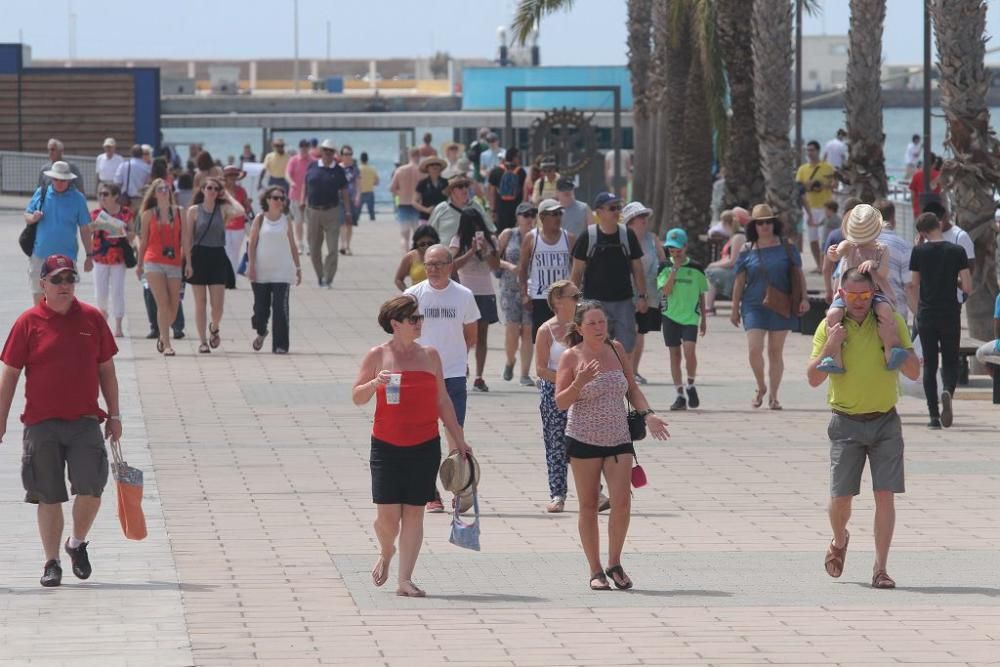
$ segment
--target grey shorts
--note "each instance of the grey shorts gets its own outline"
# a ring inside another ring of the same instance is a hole
[[[97,497],[101,496],[107,481],[109,469],[108,456],[99,422],[94,418],[86,417],[74,420],[50,419],[24,428],[21,473],[26,502],[52,504],[65,502],[69,499],[65,482],[67,468],[71,485],[69,493]]]
[[[622,344],[626,352],[632,352],[636,342],[636,322],[635,317],[636,311],[632,298],[620,301],[600,301],[608,321],[610,337]]]
[[[154,273],[163,274],[168,279],[182,279],[182,267],[177,265],[153,262],[145,262],[143,268],[145,273]]]
[[[869,421],[859,421],[834,413],[828,425],[828,435],[831,445],[830,453],[831,497],[855,496],[860,493],[861,480],[866,458],[870,463],[873,491],[890,491],[894,493],[904,493],[904,444],[901,428],[901,422],[898,414],[894,409],[884,415]]]

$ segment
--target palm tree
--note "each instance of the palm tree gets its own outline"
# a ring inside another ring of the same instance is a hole
[[[653,143],[655,115],[651,113],[650,101],[654,96],[650,86],[652,61],[652,0],[628,0],[628,63],[630,74],[633,99],[633,134],[634,140],[632,193],[635,200],[646,202],[649,198],[655,153]]]
[[[724,209],[763,201],[765,192],[764,178],[761,170],[760,153],[755,124],[754,79],[754,61],[745,53],[752,40],[752,21],[754,0],[716,0],[716,18],[717,42],[722,59],[725,65],[730,104],[728,139],[722,159],[725,175]]]
[[[883,147],[883,131],[881,85],[881,44],[887,0],[850,0],[849,53],[845,97],[849,153],[847,176],[853,194],[869,201],[887,195],[887,185]]]
[[[945,161],[942,171],[943,186],[954,198],[953,214],[957,224],[968,232],[974,243],[976,258],[973,274],[973,290],[966,307],[969,335],[982,340],[992,340],[992,309],[998,290],[995,272],[996,235],[992,229],[996,206],[993,195],[995,186],[1000,180],[1000,146],[991,129],[986,97],[991,82],[985,68],[985,23],[987,6],[985,0],[930,0],[938,51],[938,66],[940,77],[941,104],[946,116],[947,130],[945,143],[952,151],[952,158]]]
[[[786,230],[792,230],[800,215],[797,187],[794,180],[794,158],[789,139],[790,125],[789,111],[792,107],[792,4],[787,0],[755,0],[752,21],[753,31],[752,42],[757,136],[760,145],[761,165],[766,184],[766,199],[783,222]]]

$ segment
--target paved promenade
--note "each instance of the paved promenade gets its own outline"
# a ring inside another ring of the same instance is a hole
[[[811,340],[795,333],[788,340],[782,413],[754,409],[743,335],[717,316],[699,347],[701,410],[668,414],[672,439],[638,445],[651,484],[636,492],[624,564],[637,584],[633,592],[592,592],[576,531],[575,493],[561,516],[544,514],[547,491],[536,391],[502,381],[502,327],[492,327],[487,394],[470,394],[467,435],[482,464],[482,553],[468,552],[448,544],[449,516],[429,515],[415,579],[430,595],[425,600],[394,597],[395,563],[388,585],[375,590],[368,575],[376,554],[367,457],[373,406],[356,408],[348,396],[362,352],[386,338],[374,321],[378,305],[390,294],[399,250],[396,229],[386,215],[375,223],[361,222],[352,257],[342,257],[334,290],[316,288],[310,268],[291,298],[291,355],[251,351],[249,283],[227,293],[221,349],[198,356],[191,294],[183,302],[190,325],[172,360],[157,355],[147,333],[139,283],[129,278],[127,331],[118,360],[127,459],[146,471],[147,541],[130,543],[120,535],[111,488],[92,535],[93,578],[81,583],[67,570],[61,589],[39,588],[42,560],[32,508],[21,502],[19,394],[0,454],[0,665],[408,665],[531,666],[570,665],[899,664],[1000,664],[1000,411],[977,393],[959,391],[954,428],[928,432],[921,400],[902,399],[909,493],[898,498],[898,523],[888,570],[900,585],[896,591],[871,590],[873,500],[867,490],[856,502],[845,576],[830,580],[822,566],[830,533],[825,513],[828,485],[825,391],[808,389],[803,373]],[[0,326],[4,333],[28,301],[23,257],[15,244],[21,216],[0,211]],[[653,406],[664,412],[673,398],[662,340],[650,334],[642,367]],[[87,274],[78,295],[92,301],[92,280]]]

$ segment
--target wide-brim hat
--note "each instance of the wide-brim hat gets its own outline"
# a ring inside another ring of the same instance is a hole
[[[52,164],[51,168],[43,173],[47,177],[54,180],[74,180],[78,177],[72,171],[68,163],[64,161],[57,161]]]
[[[879,210],[868,204],[859,204],[852,209],[845,223],[845,236],[847,240],[860,245],[872,242],[878,238],[882,231],[882,216]]]
[[[435,165],[439,166],[442,170],[449,166],[448,165],[447,161],[437,156],[429,156],[422,159],[419,164],[419,171],[426,174],[430,166]]]
[[[633,218],[646,215],[651,215],[654,211],[640,202],[634,201],[625,206],[622,212],[622,222],[626,224]]]
[[[480,478],[480,467],[474,455],[470,452],[466,458],[457,450],[453,450],[442,462],[439,469],[440,480],[445,490],[459,496],[473,492],[477,489]]]
[[[227,176],[235,174],[238,180],[242,180],[246,176],[246,172],[239,167],[234,165],[227,165],[223,170],[223,176]]]
[[[750,222],[754,222],[758,220],[769,220],[776,219],[776,215],[774,214],[773,210],[768,204],[764,203],[765,204],[758,204],[753,207],[750,217]]]

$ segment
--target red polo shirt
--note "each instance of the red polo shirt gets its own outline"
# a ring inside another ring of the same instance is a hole
[[[49,308],[44,301],[23,313],[15,322],[0,354],[3,364],[26,371],[25,408],[20,420],[27,426],[49,419],[73,420],[86,416],[98,416],[103,419],[106,415],[98,406],[99,386],[98,365],[111,359],[118,350],[111,331],[99,310],[75,299],[68,312],[63,316]]]

